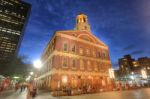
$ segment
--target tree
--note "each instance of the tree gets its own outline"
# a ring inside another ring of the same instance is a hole
[[[4,75],[5,76],[10,76],[11,77],[18,76],[22,78],[26,78],[24,77],[29,74],[29,73],[32,69],[32,68],[31,64],[28,64],[23,61],[26,60],[27,57],[23,56],[19,56],[19,57],[16,56],[12,58],[11,62],[8,63],[2,66],[1,67],[1,73],[0,74]]]

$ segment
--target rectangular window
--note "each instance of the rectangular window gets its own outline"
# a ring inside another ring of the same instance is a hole
[[[93,69],[91,67],[91,62],[89,61],[87,61],[88,70],[89,70]]]
[[[97,63],[95,63],[95,67],[94,70],[97,71],[98,71],[98,67]]]
[[[79,52],[82,56],[83,53],[83,49],[84,48],[80,47]]]
[[[73,58],[72,63],[72,67],[75,68],[76,68],[75,60]]]
[[[89,55],[90,54],[89,49],[86,49],[86,54]]]
[[[66,67],[67,67],[67,58],[64,58],[63,61],[63,66]]]
[[[84,61],[82,60],[80,60],[80,69],[83,70],[84,70]]]
[[[63,49],[65,51],[69,50],[68,49],[68,46],[65,42]]]
[[[74,52],[75,54],[75,45],[71,47],[73,48],[71,49],[73,53]]]
[[[101,56],[100,51],[98,51],[98,56],[100,59]]]
[[[96,54],[94,50],[93,52],[93,56],[96,57]]]

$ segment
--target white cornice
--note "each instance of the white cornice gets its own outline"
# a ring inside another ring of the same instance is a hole
[[[106,46],[101,45],[90,42],[76,37],[65,34],[63,34],[59,32],[58,33],[57,31],[56,36],[64,37],[68,39],[74,40],[80,42],[81,42],[94,46],[101,48],[107,49],[108,51],[108,47]]]
[[[85,76],[104,76],[108,77],[108,73],[96,72],[82,71],[77,70],[79,71],[68,70],[56,69],[55,69],[55,68],[50,71],[38,77],[37,80],[39,80],[51,75],[55,74],[62,75],[72,75]]]

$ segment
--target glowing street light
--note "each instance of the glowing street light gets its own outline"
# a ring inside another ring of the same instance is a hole
[[[114,71],[111,67],[109,70],[109,75],[111,79],[114,79],[115,78]]]
[[[40,60],[37,60],[33,62],[34,67],[38,69],[42,67],[42,64]]]
[[[33,75],[34,73],[35,72],[30,72],[30,75]]]
[[[16,76],[12,77],[15,79],[19,79],[21,77]]]
[[[142,78],[147,79],[147,74],[145,70],[141,70]]]

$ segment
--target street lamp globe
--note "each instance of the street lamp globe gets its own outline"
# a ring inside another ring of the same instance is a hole
[[[42,64],[40,60],[35,60],[33,63],[34,67],[39,69],[40,68],[42,67]]]
[[[30,75],[33,75],[34,73],[35,72],[30,72]]]

